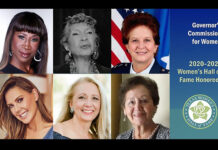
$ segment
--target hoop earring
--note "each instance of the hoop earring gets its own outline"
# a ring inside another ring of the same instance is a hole
[[[39,50],[38,49],[36,55],[38,52],[39,58],[37,59],[35,54],[34,59],[36,62],[40,62],[41,60],[41,54]]]

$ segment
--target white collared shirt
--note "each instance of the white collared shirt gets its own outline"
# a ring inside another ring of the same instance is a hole
[[[136,73],[133,69],[132,62],[131,65],[130,70],[130,74],[149,74],[150,71],[153,65],[154,65],[155,60],[154,57],[150,65],[144,70],[142,72]]]

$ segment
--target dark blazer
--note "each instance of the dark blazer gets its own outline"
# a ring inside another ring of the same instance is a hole
[[[151,138],[152,139],[169,139],[170,133],[169,128],[164,127],[163,125],[159,124],[159,126],[157,130]],[[123,133],[122,133],[119,135],[118,135],[116,139],[132,139],[132,137],[133,129],[131,129],[127,131]]]
[[[54,67],[54,73],[70,73],[70,66],[66,64],[63,65]],[[107,68],[101,65],[97,64],[96,65],[99,72],[100,73],[111,73],[111,69],[109,68]]]
[[[131,63],[121,63],[112,68],[111,72],[114,73],[119,74],[123,73],[128,74],[130,73]],[[153,74],[158,73],[169,73],[169,70],[165,69],[159,65],[160,64],[156,61],[158,60],[155,60],[154,64],[151,69],[149,73],[151,74],[155,73]]]

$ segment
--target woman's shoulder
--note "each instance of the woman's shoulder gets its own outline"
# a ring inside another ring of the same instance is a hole
[[[27,73],[17,68],[9,63],[1,70],[0,71],[2,73]]]
[[[53,126],[53,130],[57,132],[62,134],[63,132],[64,126],[63,128],[63,123],[57,123]]]
[[[162,74],[166,74],[169,73],[169,70],[164,68],[160,65],[156,59],[155,60],[155,61],[149,73],[152,73],[150,74],[155,73],[155,74],[157,73],[160,74],[158,73]]]
[[[130,71],[131,63],[120,63],[118,64],[111,69],[111,72],[114,73],[130,73]]]
[[[53,139],[53,126],[51,126],[49,130],[46,135],[45,135],[43,139]]]
[[[157,137],[155,138],[160,139],[169,139],[170,133],[170,129],[160,124],[159,125],[159,129],[158,130]]]
[[[70,139],[68,137],[64,136],[63,135],[64,131],[64,127],[63,123],[58,123],[54,125],[53,130],[53,139]]]
[[[53,131],[53,139],[71,139],[67,137],[62,135],[59,133],[55,131]]]
[[[129,130],[122,133],[118,135],[116,139],[131,139],[132,135],[133,129],[129,129]]]

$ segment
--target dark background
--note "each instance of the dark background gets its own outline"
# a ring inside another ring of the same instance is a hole
[[[111,68],[111,23],[110,25],[111,17],[111,10],[109,9],[54,9],[53,13],[54,17],[53,23],[54,25],[54,34],[53,32],[54,40],[54,52],[53,59],[54,63],[54,68],[57,66],[63,65],[65,62],[64,57],[65,59],[66,52],[60,42],[61,35],[65,25],[66,20],[65,19],[66,17],[75,15],[75,14],[83,12],[87,15],[92,16],[95,20],[96,18],[97,24],[95,25],[96,31],[98,35],[100,40],[99,45],[99,57],[96,62],[97,63],[102,65],[108,68]]]

